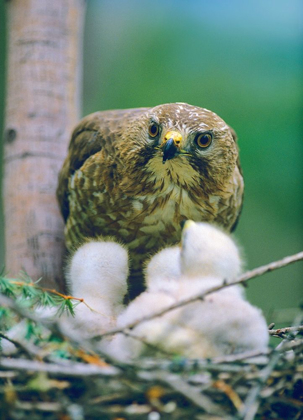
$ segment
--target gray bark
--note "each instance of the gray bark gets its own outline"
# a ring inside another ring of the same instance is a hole
[[[17,276],[23,269],[35,280],[42,277],[42,285],[63,288],[62,270],[62,260],[64,253],[63,221],[60,215],[55,195],[58,174],[65,156],[71,131],[80,116],[82,67],[82,49],[85,0],[13,0],[7,3],[7,11],[8,49],[6,105],[4,139],[4,178],[3,189],[5,225],[6,269],[10,276]]]

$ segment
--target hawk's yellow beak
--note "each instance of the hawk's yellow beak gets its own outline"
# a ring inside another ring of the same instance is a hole
[[[176,154],[176,152],[180,149],[180,145],[182,140],[182,136],[179,132],[175,131],[169,131],[165,134],[162,146],[163,148],[163,162],[164,164],[166,160],[169,160],[173,158]]]
[[[175,131],[169,131],[165,134],[164,139],[164,143],[166,143],[171,138],[176,146],[176,147],[180,147],[180,144],[182,140],[182,136],[179,132]]]

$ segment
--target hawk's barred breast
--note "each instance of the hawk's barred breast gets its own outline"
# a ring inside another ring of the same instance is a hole
[[[239,163],[238,150],[233,130],[216,114],[206,109],[182,103],[172,103],[149,108],[144,108],[98,112],[85,117],[74,130],[69,147],[68,155],[60,173],[57,193],[62,213],[66,223],[65,232],[67,249],[72,250],[88,239],[103,236],[111,236],[128,247],[130,252],[131,272],[129,281],[132,296],[142,291],[141,278],[142,266],[146,258],[165,246],[169,246],[179,242],[181,234],[180,222],[187,219],[211,222],[231,231],[236,225],[241,210],[244,185]]]

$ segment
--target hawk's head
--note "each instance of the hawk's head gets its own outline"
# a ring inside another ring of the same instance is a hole
[[[220,188],[232,174],[236,165],[238,157],[238,150],[234,132],[222,119],[213,112],[206,109],[182,103],[172,103],[149,108],[135,114],[126,130],[127,142],[123,143],[124,149],[120,157],[127,160],[127,168],[133,168],[138,176],[138,170],[142,169],[142,180],[147,176],[147,181],[158,183],[161,179],[162,183],[172,182],[183,187],[192,187],[199,184],[205,186],[205,192]]]

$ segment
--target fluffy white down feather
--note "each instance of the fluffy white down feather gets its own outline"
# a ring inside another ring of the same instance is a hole
[[[128,255],[126,249],[117,243],[100,239],[88,242],[81,246],[72,257],[66,271],[66,276],[70,294],[76,297],[83,298],[85,302],[95,311],[91,311],[88,307],[81,303],[76,309],[76,315],[74,319],[70,317],[62,322],[63,327],[70,328],[77,330],[80,329],[82,336],[87,338],[101,333],[115,326],[117,317],[124,308],[123,299],[127,291],[128,261]]]
[[[160,317],[140,324],[131,332],[162,350],[193,358],[217,356],[254,350],[266,351],[268,343],[268,334],[266,322],[260,310],[254,307],[245,300],[240,286],[230,286],[207,296],[203,301],[199,301],[170,312]],[[122,327],[142,317],[153,313],[171,304],[221,284],[225,281],[231,282],[239,275],[241,268],[241,260],[238,249],[232,239],[218,228],[205,223],[187,222],[183,232],[181,248],[177,247],[165,249],[152,258],[146,270],[147,290],[135,299],[117,319],[117,326]],[[119,334],[112,341],[108,350],[117,358],[125,360],[149,353],[150,349],[138,340]]]

